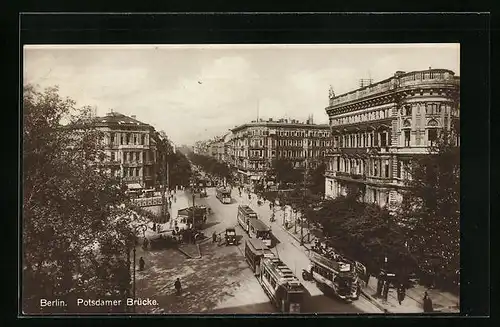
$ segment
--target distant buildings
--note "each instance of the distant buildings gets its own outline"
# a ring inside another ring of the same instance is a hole
[[[333,145],[328,152],[329,162],[325,176],[325,196],[334,198],[346,193],[347,185],[352,182],[362,188],[364,201],[391,206],[401,201],[399,190],[404,183],[406,168],[414,156],[428,153],[428,147],[437,141],[439,129],[449,129],[454,120],[459,119],[459,108],[460,80],[452,71],[441,69],[430,69],[425,71],[403,72],[396,72],[394,76],[384,80],[338,96],[331,89],[329,105],[326,109],[330,123]]]

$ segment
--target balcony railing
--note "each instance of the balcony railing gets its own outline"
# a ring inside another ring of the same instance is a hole
[[[162,205],[162,198],[160,197],[154,197],[150,198],[140,198],[132,199],[132,202],[137,205],[141,207],[153,206]]]
[[[117,146],[119,147],[117,148],[122,149],[141,149],[149,147],[150,146],[139,144],[121,144]]]
[[[123,181],[128,182],[141,182],[142,180],[142,176],[129,176],[127,177],[123,177]]]
[[[337,177],[345,177],[353,179],[364,180],[366,180],[366,175],[362,174],[358,174],[346,172],[337,171],[336,174]]]

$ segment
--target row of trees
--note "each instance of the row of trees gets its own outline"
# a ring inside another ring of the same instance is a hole
[[[459,148],[455,146],[456,133],[454,129],[450,132],[443,132],[436,146],[430,148],[430,153],[414,159],[407,171],[413,177],[406,181],[406,188],[402,191],[403,202],[397,212],[391,212],[374,204],[359,202],[365,190],[353,184],[347,184],[347,195],[330,200],[325,200],[320,197],[321,192],[315,191],[314,187],[324,183],[323,172],[324,166],[311,173],[318,182],[309,182],[307,189],[297,187],[289,192],[275,192],[267,191],[262,187],[257,188],[258,194],[271,201],[278,199],[281,205],[289,205],[314,224],[320,226],[324,234],[337,249],[352,258],[362,262],[374,273],[384,267],[385,257],[389,266],[403,276],[411,272],[418,274],[421,279],[427,283],[435,283],[443,287],[451,286],[457,279],[457,272],[459,268],[460,212],[460,157]],[[273,167],[276,178],[282,181],[290,166],[280,161]]]
[[[175,149],[164,131],[156,132],[155,137],[157,144],[157,148],[159,151],[161,157],[157,164],[158,170],[157,183],[161,184],[165,183],[165,179],[167,167],[167,162],[169,167],[168,178],[168,186],[173,189],[177,186],[188,186],[192,175],[191,165],[188,159],[184,153]]]
[[[189,155],[189,159],[196,165],[200,166],[204,171],[212,175],[220,178],[225,179],[229,182],[232,180],[232,169],[227,164],[220,162],[216,159],[212,157],[204,155],[197,154],[192,151]]]
[[[292,185],[292,187],[296,187],[298,185],[304,185],[304,174],[306,174],[306,180],[305,178],[306,187],[314,194],[324,194],[324,175],[326,167],[325,161],[320,159],[315,159],[316,168],[307,170],[295,168],[292,162],[281,158],[278,159],[274,159],[271,164],[271,169],[266,174],[265,180],[271,180],[276,182],[282,188],[291,188],[287,185]]]

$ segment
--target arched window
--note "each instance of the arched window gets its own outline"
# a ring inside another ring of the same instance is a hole
[[[438,127],[439,124],[438,123],[435,119],[431,119],[428,123],[427,125],[430,127]]]
[[[406,128],[412,127],[411,126],[411,124],[410,120],[406,119],[403,124],[403,127]]]

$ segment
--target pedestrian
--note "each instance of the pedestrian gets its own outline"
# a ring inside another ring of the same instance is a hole
[[[382,293],[383,286],[383,282],[381,278],[380,277],[382,276],[379,276],[379,278],[377,282],[377,288],[376,293],[378,297],[381,297]]]
[[[177,278],[174,284],[175,290],[176,290],[176,294],[177,296],[181,294],[181,283],[179,278]]]
[[[388,298],[389,288],[389,284],[390,284],[387,280],[384,284],[383,291],[383,297],[386,302]]]
[[[213,242],[214,243],[215,243],[217,239],[217,235],[215,231],[214,231],[212,236]]]
[[[174,203],[176,203],[176,196],[173,197]]]
[[[145,262],[142,256],[141,256],[139,260],[139,271],[143,271],[145,266]]]
[[[433,306],[432,301],[428,295],[427,290],[424,294],[423,303],[423,308],[424,312],[433,312]]]
[[[155,221],[153,224],[153,231],[157,232],[155,231],[157,231],[157,227]]]
[[[403,284],[401,282],[400,284],[397,291],[397,295],[399,304],[401,305],[403,300],[404,300],[405,296],[405,288]]]

